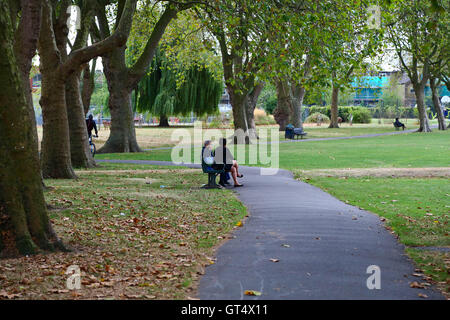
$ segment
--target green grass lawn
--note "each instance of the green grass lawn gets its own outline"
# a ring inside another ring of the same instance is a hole
[[[445,132],[435,132],[427,134],[411,133],[389,136],[382,136],[374,138],[363,138],[342,140],[291,142],[278,144],[279,150],[279,168],[290,169],[358,168],[387,167],[427,167],[450,166],[450,130]],[[171,161],[171,149],[155,150],[143,153],[123,154],[98,154],[97,159],[126,159]],[[245,147],[245,161],[237,157],[240,164],[269,166],[259,163],[248,163],[248,147]],[[194,162],[194,153],[191,149],[191,162]],[[272,146],[268,145],[269,154]]]
[[[214,263],[214,247],[228,237],[228,233],[247,215],[246,209],[229,190],[209,190],[205,192],[200,187],[205,181],[205,177],[199,170],[148,166],[104,164],[93,170],[77,171],[78,180],[45,180],[46,185],[51,188],[45,192],[46,200],[51,207],[50,217],[56,232],[73,251],[69,253],[42,254],[14,259],[0,260],[0,289],[23,299],[185,299],[190,296],[194,297],[198,278],[204,271],[204,266]],[[66,291],[66,268],[71,265],[77,265],[81,268],[82,291]]]
[[[448,179],[442,178],[423,179],[413,178],[376,178],[370,177],[352,178],[322,177],[310,177],[307,182],[319,187],[336,197],[365,210],[373,212],[386,219],[386,225],[399,235],[403,243],[408,246],[450,246],[449,228],[450,218],[450,184]]]

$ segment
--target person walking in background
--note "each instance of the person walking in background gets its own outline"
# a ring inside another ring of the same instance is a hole
[[[95,134],[96,138],[98,136],[98,132],[95,120],[93,120],[93,117],[91,113],[86,121],[86,124],[89,138],[91,138],[92,134],[92,130],[95,130]]]

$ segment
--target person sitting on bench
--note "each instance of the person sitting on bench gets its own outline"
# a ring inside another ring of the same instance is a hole
[[[211,140],[206,140],[202,149],[202,158],[204,162],[212,168],[214,163],[214,152],[212,149],[212,145]],[[230,179],[230,175],[229,172],[222,172],[224,173],[220,173],[220,176],[219,185],[225,187],[225,185],[229,185],[228,180]],[[222,170],[222,167],[218,168]]]
[[[227,142],[225,138],[219,139],[219,147],[216,148],[214,152],[214,158],[215,162],[213,165],[213,169],[219,169],[225,167],[225,172],[230,172],[234,182],[234,187],[240,187],[244,185],[238,182],[237,178],[241,178],[244,176],[241,174],[239,174],[237,161],[233,157],[230,151],[226,146]]]
[[[394,127],[398,128],[402,127],[403,130],[405,130],[405,125],[399,121],[399,118],[395,118]]]

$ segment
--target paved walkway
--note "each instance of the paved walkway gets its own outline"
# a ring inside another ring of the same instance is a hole
[[[233,232],[234,238],[223,244],[218,250],[216,263],[207,267],[205,275],[201,278],[198,295],[202,299],[420,299],[419,293],[427,295],[429,299],[443,299],[442,295],[433,289],[422,289],[410,288],[409,283],[414,281],[425,282],[420,278],[413,276],[414,266],[404,253],[404,247],[384,227],[378,216],[346,204],[317,188],[308,184],[294,180],[290,171],[281,170],[275,176],[261,176],[259,168],[241,167],[245,187],[236,189],[239,198],[248,208],[249,216],[242,227]],[[366,273],[366,268],[372,265],[378,266],[381,271],[381,289],[369,290],[366,285],[367,278],[371,275]],[[110,160],[116,162],[162,165],[174,165],[164,161]],[[247,296],[242,293],[246,290],[254,290],[262,292],[262,296]],[[279,259],[274,263],[269,259]],[[190,167],[199,167],[195,165],[186,165]]]

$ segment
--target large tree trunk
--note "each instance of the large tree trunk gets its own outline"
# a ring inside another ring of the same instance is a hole
[[[418,111],[418,115],[420,124],[419,127],[418,132],[430,132],[432,131],[429,124],[428,116],[426,112],[426,107],[424,101],[424,86],[419,84],[413,84],[414,90],[415,90],[416,102]]]
[[[167,115],[163,114],[161,114],[159,118],[159,127],[168,127],[170,126],[169,123]]]
[[[30,254],[35,253],[40,249],[54,249],[55,245],[63,249],[62,244],[53,231],[47,215],[41,180],[39,161],[36,156],[37,152],[37,145],[34,136],[35,129],[30,114],[30,107],[25,92],[28,88],[23,86],[19,70],[13,50],[13,32],[7,2],[0,2],[0,9],[0,63],[2,70],[0,77],[0,133],[0,192],[0,257],[13,256],[17,254]],[[35,10],[40,10],[40,0],[30,0],[27,4]],[[32,23],[26,28],[30,35],[35,29],[39,29],[39,24]],[[33,41],[37,40],[30,37],[28,41]]]
[[[293,113],[293,109],[291,95],[289,85],[286,81],[277,81],[276,88],[277,86],[277,106],[274,111],[274,120],[278,123],[280,131],[285,131],[287,125],[291,121],[291,117]]]
[[[44,1],[41,29],[39,42],[40,64],[40,69],[42,77],[40,103],[42,108],[43,124],[43,138],[41,146],[41,159],[42,171],[44,178],[77,178],[72,167],[70,152],[70,145],[65,95],[65,80],[61,75],[58,68],[62,63],[62,58],[56,45],[55,35],[53,31],[52,9],[49,1]]]
[[[116,74],[112,75],[117,77],[117,81],[111,79],[111,74],[109,70],[105,74],[109,80],[109,90],[110,94],[109,101],[109,108],[111,116],[111,126],[110,135],[104,146],[97,151],[100,153],[112,153],[135,152],[142,152],[137,143],[134,122],[134,114],[132,108],[132,94],[131,90],[123,86],[120,79]]]
[[[249,129],[247,120],[246,103],[247,95],[242,95],[244,94],[236,92],[231,88],[228,89],[230,98],[230,102],[232,106],[233,120],[235,132],[232,138],[235,144],[249,144],[250,142],[249,134],[248,129]]]
[[[304,87],[300,85],[295,85],[291,88],[292,98],[292,103],[293,111],[292,122],[295,128],[303,128],[302,115],[302,111],[303,101],[306,91]]]
[[[445,117],[440,102],[439,97],[439,93],[438,89],[439,81],[438,79],[431,78],[430,81],[430,87],[432,92],[432,96],[433,106],[435,111],[437,115],[438,123],[438,129],[441,130],[445,130],[447,129],[445,121]]]
[[[43,125],[43,137],[41,145],[41,155],[42,171],[44,178],[65,178],[70,179],[76,177],[72,167],[70,148],[70,143],[65,95],[65,82],[61,79],[54,80],[56,77],[55,73],[48,70],[46,66],[45,58],[41,54],[41,59],[42,87],[40,103],[42,107]]]
[[[15,33],[14,50],[20,72],[22,86],[25,91],[29,114],[29,118],[31,122],[31,138],[32,140],[31,145],[37,148],[30,153],[35,156],[35,161],[39,164],[38,139],[35,114],[33,103],[31,85],[29,80],[32,63],[32,59],[36,53],[37,42],[39,37],[41,14],[42,9],[40,0],[36,1],[31,1],[21,0],[21,20]],[[41,183],[44,185],[43,178]]]
[[[136,4],[136,0],[127,0],[119,23],[114,33],[103,41],[94,44],[71,52],[69,56],[66,55],[67,36],[68,32],[66,23],[67,19],[66,9],[71,1],[62,1],[60,10],[60,17],[53,23],[54,12],[49,0],[43,0],[43,10],[41,28],[39,40],[39,51],[41,60],[42,86],[41,106],[43,111],[44,131],[42,149],[42,164],[44,177],[55,178],[75,178],[70,159],[70,148],[65,93],[67,79],[75,72],[79,72],[81,67],[95,57],[102,55],[118,47],[123,47],[127,39],[125,32],[126,26],[131,25],[132,17]]]
[[[79,168],[92,168],[96,165],[91,153],[89,144],[84,109],[80,89],[80,72],[74,72],[68,79],[66,83],[66,100],[68,119],[70,138],[70,143],[71,161],[73,166]]]
[[[329,128],[339,128],[338,119],[338,103],[339,87],[338,87],[333,84],[332,88],[331,107],[330,109],[331,113],[330,123]]]
[[[102,57],[103,65],[110,95],[109,102],[109,107],[111,115],[111,127],[110,136],[105,144],[98,152],[105,153],[142,152],[137,144],[131,98],[132,92],[136,87],[140,80],[144,77],[153,58],[160,40],[162,37],[168,24],[175,18],[177,13],[181,9],[174,6],[167,6],[155,26],[146,44],[142,54],[137,60],[132,67],[127,68],[125,61],[125,45],[117,48],[107,55]],[[99,20],[100,32],[104,35],[109,33],[109,26],[105,11],[99,10]],[[131,20],[126,27],[125,32],[128,38],[131,27]],[[186,4],[181,10],[187,9],[193,4]]]
[[[248,128],[250,139],[259,139],[258,135],[257,134],[254,113],[258,100],[259,97],[264,87],[264,83],[259,83],[252,89],[248,95],[245,103],[246,103],[245,107],[247,120]]]
[[[83,71],[83,82],[82,90],[81,94],[82,98],[84,113],[85,117],[88,112],[90,107],[90,103],[91,99],[95,86],[95,75],[96,63],[97,59],[93,59],[92,71],[89,66],[88,64]]]

